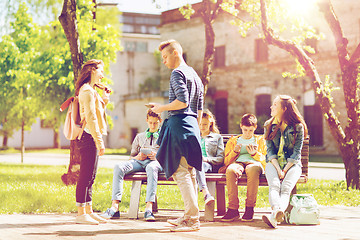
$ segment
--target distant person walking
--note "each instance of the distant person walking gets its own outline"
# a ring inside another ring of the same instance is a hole
[[[202,152],[200,143],[201,139],[199,125],[201,119],[203,107],[203,84],[194,69],[188,66],[185,62],[182,56],[183,52],[181,45],[175,40],[168,40],[160,44],[159,49],[161,53],[164,65],[170,69],[173,69],[170,79],[169,98],[169,104],[164,105],[153,103],[152,110],[157,113],[165,111],[169,111],[169,118],[165,121],[161,129],[158,142],[160,146],[156,158],[163,168],[167,178],[173,176],[177,183],[184,201],[185,209],[184,216],[175,220],[167,220],[171,224],[175,226],[169,230],[178,232],[189,231],[196,231],[200,229],[199,210],[197,199],[197,186],[195,174],[195,168],[200,171],[202,167]]]
[[[109,100],[110,91],[104,88],[103,97],[101,97],[94,88],[97,86],[101,85],[101,80],[104,76],[104,64],[102,60],[97,60],[93,59],[86,62],[82,68],[76,83],[76,90],[75,94],[79,96],[79,107],[81,120],[85,125],[84,131],[80,140],[76,140],[76,145],[79,149],[81,158],[79,179],[78,180],[76,188],[76,204],[78,208],[78,214],[76,218],[76,223],[83,224],[99,224],[108,221],[105,219],[100,217],[92,211],[92,186],[96,176],[98,161],[98,156],[102,156],[104,154],[105,150],[104,142],[101,135],[106,135],[107,131],[105,111],[105,107]]]
[[[308,133],[306,124],[304,120],[296,106],[296,100],[286,95],[280,95],[275,98],[271,107],[271,118],[264,123],[266,145],[267,149],[265,174],[269,187],[269,200],[272,210],[271,214],[262,216],[263,221],[273,228],[276,228],[278,223],[281,223],[284,219],[284,212],[288,206],[291,192],[300,177],[302,171],[301,156],[301,151],[303,144],[304,136],[306,137]]]

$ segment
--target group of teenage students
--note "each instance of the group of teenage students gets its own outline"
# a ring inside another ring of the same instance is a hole
[[[156,221],[152,211],[152,206],[155,201],[158,173],[163,171],[167,177],[173,176],[179,187],[185,206],[184,216],[177,219],[169,219],[168,223],[173,225],[172,231],[196,231],[200,229],[199,212],[197,201],[197,184],[204,197],[205,205],[214,202],[214,198],[207,189],[205,173],[210,172],[226,173],[226,184],[228,191],[228,209],[221,221],[229,222],[240,218],[237,181],[245,171],[247,178],[247,192],[244,212],[240,221],[253,221],[260,174],[265,173],[269,188],[269,200],[272,210],[271,214],[262,216],[263,221],[271,227],[276,228],[278,223],[284,222],[284,212],[288,205],[291,192],[301,174],[301,151],[304,137],[307,133],[307,128],[303,118],[296,107],[296,100],[287,95],[280,95],[275,98],[271,107],[271,118],[264,123],[265,134],[261,135],[253,134],[257,128],[257,117],[252,114],[246,114],[241,118],[240,127],[242,134],[230,138],[225,147],[214,117],[210,111],[203,109],[203,86],[200,79],[194,70],[186,64],[182,57],[182,48],[176,40],[169,40],[160,44],[159,50],[161,51],[164,65],[173,70],[170,78],[169,97],[169,104],[164,105],[153,103],[146,116],[147,130],[137,135],[132,144],[130,160],[115,165],[113,177],[112,206],[99,216],[92,211],[92,187],[96,174],[98,157],[104,154],[105,147],[101,135],[106,134],[106,121],[104,110],[109,98],[109,92],[104,90],[102,97],[95,91],[95,86],[102,81],[104,63],[100,60],[90,60],[84,64],[76,85],[76,93],[79,97],[80,115],[86,122],[84,133],[77,143],[81,153],[80,175],[76,190],[76,203],[79,208],[75,223],[86,224],[106,223],[108,219],[120,217],[119,207],[122,197],[124,176],[133,172],[146,171],[147,177],[146,206],[144,216],[145,221]],[[162,120],[161,115],[162,111],[168,111],[170,117],[160,126]]]

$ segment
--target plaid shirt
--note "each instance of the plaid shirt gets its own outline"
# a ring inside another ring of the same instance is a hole
[[[172,71],[170,80],[169,95],[169,103],[173,102],[176,99],[187,104],[189,107],[179,110],[169,111],[169,116],[181,114],[191,115],[197,117],[197,111],[203,109],[203,99],[204,89],[201,80],[197,74],[194,69],[186,65],[181,65]]]

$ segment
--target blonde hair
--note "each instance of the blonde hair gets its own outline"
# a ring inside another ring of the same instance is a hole
[[[215,118],[213,114],[207,109],[206,108],[203,112],[202,117],[203,118],[207,119],[210,123],[210,129],[209,127],[210,132],[216,133],[219,134],[220,132],[217,126]]]
[[[167,49],[167,51],[172,52],[176,49],[180,56],[182,56],[183,52],[183,50],[180,44],[180,43],[173,39],[169,39],[171,40],[164,41],[160,43],[159,47],[159,51],[161,51],[165,49]]]

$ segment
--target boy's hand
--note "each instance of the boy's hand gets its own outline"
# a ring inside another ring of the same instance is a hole
[[[246,146],[246,148],[249,154],[251,155],[255,155],[257,153],[258,147],[257,145],[250,144]]]
[[[151,153],[146,156],[151,160],[156,160],[156,153],[152,151]]]
[[[139,152],[139,154],[134,157],[136,160],[142,161],[146,159],[148,157],[146,155],[141,152]]]
[[[234,152],[236,153],[239,153],[241,150],[242,144],[236,144],[234,148]]]
[[[154,106],[151,108],[152,111],[158,114],[161,114],[159,113],[163,112],[162,107],[162,105],[157,103],[148,103]]]

